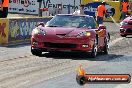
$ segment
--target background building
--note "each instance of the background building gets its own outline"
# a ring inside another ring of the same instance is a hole
[[[48,13],[54,15],[60,13],[65,13],[63,14],[68,13],[73,13],[75,10],[80,9],[80,0],[43,0],[42,4],[42,8],[48,8]],[[9,12],[14,13],[18,13],[31,14],[35,14],[37,15],[38,14],[39,2],[38,4],[37,0],[10,0],[10,3]]]

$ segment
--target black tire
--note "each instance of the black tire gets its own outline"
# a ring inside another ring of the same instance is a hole
[[[126,37],[128,35],[123,34],[125,35],[121,35],[122,37]]]
[[[40,50],[35,50],[31,49],[31,52],[33,55],[40,56],[42,55],[42,51]]]
[[[109,47],[108,43],[109,41],[110,40],[106,38],[105,40],[105,44],[103,50],[103,54],[108,54]]]
[[[108,42],[110,42],[110,33],[108,33],[107,39],[108,37]]]
[[[97,40],[95,40],[92,50],[91,54],[90,52],[90,57],[93,58],[95,58],[97,55]]]

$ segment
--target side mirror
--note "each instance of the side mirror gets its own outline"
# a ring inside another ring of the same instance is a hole
[[[44,22],[38,22],[36,25],[36,27],[40,26],[44,27],[45,26]]]
[[[100,24],[98,29],[106,29],[106,26],[102,25],[101,26]]]

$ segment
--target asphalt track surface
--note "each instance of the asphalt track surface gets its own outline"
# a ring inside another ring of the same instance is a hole
[[[80,53],[54,53],[56,54],[44,53],[41,57],[35,56],[33,56],[30,52],[30,45],[23,45],[4,47],[0,47],[0,88],[132,88],[132,83],[126,84],[87,84],[83,86],[81,86],[77,84],[75,79],[76,75],[76,68],[81,64],[86,70],[89,74],[119,74],[128,74],[132,75],[132,45],[132,37],[128,36],[127,38],[123,38],[119,36],[119,27],[113,23],[105,23],[111,35],[111,39],[110,46],[109,55],[98,55],[97,58],[88,58],[88,56],[84,54]]]
[[[117,41],[119,42],[113,45],[112,46],[110,50],[110,54],[107,56],[98,56],[93,62],[95,61],[97,63],[91,66],[88,62],[87,66],[83,66],[86,67],[86,71],[90,74],[128,74],[132,75],[132,64],[131,66],[132,60],[132,49],[131,47],[132,41],[131,37],[127,37],[129,38],[124,38],[120,41]],[[36,85],[33,87],[30,88],[132,88],[132,83],[126,84],[87,84],[83,86],[78,86],[80,85],[76,84],[75,76],[76,78],[76,72],[71,72],[71,73],[49,80]]]

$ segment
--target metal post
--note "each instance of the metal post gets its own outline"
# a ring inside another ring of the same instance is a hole
[[[74,1],[74,13],[75,11],[75,0]]]
[[[42,12],[41,8],[42,4],[42,0],[41,2],[40,0],[39,5],[38,12],[39,10],[38,15],[40,17],[42,17]]]
[[[70,14],[70,3],[68,6],[68,14]]]

